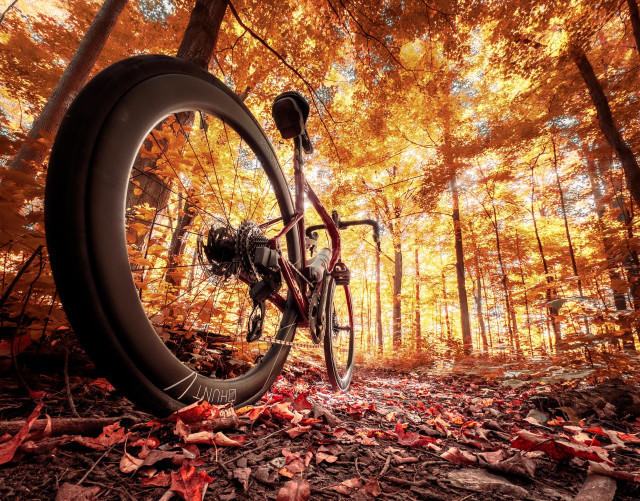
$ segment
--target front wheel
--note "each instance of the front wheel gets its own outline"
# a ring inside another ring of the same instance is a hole
[[[255,340],[247,333],[254,310],[249,288],[263,277],[253,264],[253,252],[293,217],[294,210],[287,183],[270,144],[256,120],[235,94],[213,76],[188,62],[165,56],[139,56],[116,63],[96,76],[76,98],[60,127],[51,156],[45,195],[46,235],[53,273],[63,305],[73,328],[96,365],[125,396],[147,410],[162,415],[203,398],[215,404],[247,405],[265,393],[279,374],[289,352],[298,321],[297,311],[284,286],[275,301],[268,302],[262,313],[263,338]],[[297,232],[291,231],[284,242],[291,263],[299,260]]]
[[[326,308],[326,328],[324,338],[324,345],[325,361],[329,380],[334,390],[339,391],[345,391],[349,388],[352,376],[354,364],[354,353],[355,329],[351,291],[348,284],[337,285],[335,279],[331,278],[328,283],[328,298]]]

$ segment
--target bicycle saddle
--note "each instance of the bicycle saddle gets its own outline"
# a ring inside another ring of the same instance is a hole
[[[277,96],[272,105],[272,113],[276,126],[284,139],[292,139],[301,136],[303,150],[308,154],[312,153],[313,149],[306,127],[306,121],[308,117],[310,108],[308,102],[299,92],[293,91],[287,91]]]

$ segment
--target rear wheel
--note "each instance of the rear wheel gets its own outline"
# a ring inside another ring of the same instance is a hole
[[[326,328],[324,336],[324,349],[326,366],[329,379],[333,389],[345,391],[349,388],[352,376],[354,364],[354,352],[355,330],[350,288],[348,284],[338,285],[332,277],[328,284],[328,297],[326,309]]]
[[[272,291],[279,288],[279,272],[256,268],[252,255],[294,215],[287,184],[269,142],[251,113],[226,86],[202,69],[179,59],[161,56],[141,56],[119,62],[103,71],[87,85],[72,105],[60,129],[52,153],[47,180],[45,207],[48,245],[54,277],[71,324],[97,366],[106,373],[114,385],[135,403],[161,415],[203,398],[215,404],[233,403],[236,407],[253,402],[265,393],[279,374],[289,352],[287,344],[266,342],[269,336],[277,341],[292,341],[299,318],[284,286],[264,308],[262,339],[247,342],[249,320],[259,314],[248,291],[258,281],[268,279]],[[285,242],[291,262],[298,262],[296,232],[289,232]]]

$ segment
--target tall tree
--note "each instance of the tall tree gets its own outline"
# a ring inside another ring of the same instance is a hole
[[[9,168],[13,170],[18,170],[30,175],[35,175],[48,152],[48,147],[44,144],[37,141],[41,136],[54,134],[58,127],[69,105],[84,84],[126,4],[128,0],[106,0],[96,15],[81,43],[66,68],[52,94],[38,116],[34,121],[28,135],[30,141],[24,144],[10,163]]]
[[[632,150],[625,141],[620,130],[615,121],[609,105],[609,102],[600,82],[597,77],[589,60],[580,46],[571,46],[570,54],[586,85],[597,113],[598,124],[602,133],[609,144],[615,151],[624,171],[628,189],[637,205],[640,205],[640,168]]]

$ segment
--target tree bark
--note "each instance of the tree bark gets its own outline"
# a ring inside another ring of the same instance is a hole
[[[640,16],[638,6],[636,0],[626,0],[629,8],[631,22],[637,50],[640,55]]]
[[[556,298],[556,290],[550,285],[553,283],[554,279],[549,272],[548,264],[545,255],[538,229],[537,222],[535,215],[534,201],[535,197],[535,189],[534,166],[531,166],[531,184],[532,188],[531,199],[531,212],[534,230],[539,252],[543,266],[546,281],[549,286],[546,290],[546,297],[548,305],[551,301]],[[552,306],[547,306],[547,311],[548,315],[551,319],[552,327],[554,334],[554,341],[556,345],[562,341],[562,334],[560,325],[557,318],[558,314],[559,314],[558,309]]]
[[[418,250],[416,246],[415,253],[415,321],[416,343],[416,351],[419,355],[423,347],[422,346],[421,319],[420,302],[420,280],[419,259]]]
[[[227,8],[228,0],[197,0],[195,5],[191,13],[189,22],[176,55],[178,57],[189,61],[207,70],[211,61],[221,25]]]
[[[463,344],[463,350],[465,355],[470,355],[473,349],[473,344],[471,332],[466,287],[465,267],[462,240],[462,234],[460,221],[459,202],[459,197],[457,185],[457,181],[455,173],[450,184],[452,196],[453,212],[454,233],[456,257],[456,272],[460,310],[460,315]]]
[[[39,171],[38,167],[44,160],[48,153],[49,148],[41,143],[36,143],[43,133],[48,134],[55,134],[71,102],[83,86],[113,29],[118,18],[127,4],[127,0],[106,0],[101,7],[80,44],[63,73],[54,90],[39,115],[34,121],[28,136],[32,141],[24,144],[9,165],[9,169],[18,170],[33,176]]]
[[[376,328],[379,353],[382,353],[384,346],[382,324],[381,297],[381,262],[380,257],[381,251],[377,248],[376,253],[375,271],[376,277],[375,293],[376,307]]]
[[[555,141],[552,137],[552,142],[554,158],[554,169],[561,206],[566,234],[569,250],[570,259],[574,276],[578,277],[579,275],[569,228],[568,223],[566,207],[563,190],[561,185],[558,168]],[[582,284],[579,278],[577,282],[580,297],[583,296]]]
[[[473,260],[476,276],[476,288],[474,296],[475,307],[479,325],[483,348],[484,352],[488,352],[489,345],[482,307],[482,277],[478,255],[479,255],[479,251],[473,229],[472,226],[470,232],[473,251]]]
[[[628,189],[637,205],[640,205],[640,168],[631,149],[625,142],[619,129],[616,124],[611,111],[608,100],[601,86],[587,57],[582,49],[574,46],[571,51],[571,55],[584,80],[597,112],[598,122],[601,130],[608,143],[615,151],[624,171]]]
[[[228,4],[227,0],[197,0],[175,56],[191,62],[207,70],[211,61],[222,21]],[[127,197],[127,207],[130,208],[147,203],[152,207],[156,207],[159,214],[163,211],[169,199],[170,193],[170,183],[163,181],[153,171],[157,160],[139,157],[137,167],[140,172],[145,172],[145,175],[138,178],[140,192],[136,195],[131,184]],[[175,115],[182,127],[178,133],[186,134],[185,130],[192,125],[195,117],[193,113],[188,112]],[[145,235],[135,238],[139,248],[142,244]],[[165,144],[156,144],[163,149]],[[184,231],[178,227],[177,232]],[[144,144],[149,148],[152,144]]]
[[[516,229],[516,240],[515,242],[521,280],[522,282],[525,304],[526,317],[530,351],[531,357],[535,356],[534,355],[533,350],[533,344],[531,330],[531,322],[529,304],[526,285],[524,272],[522,264],[522,258],[520,246],[519,235]]]
[[[494,201],[492,198],[492,225],[493,225],[496,242],[496,249],[501,275],[501,282],[505,297],[505,301],[507,321],[507,329],[511,346],[515,349],[519,342],[516,343],[516,336],[518,336],[516,326],[512,324],[515,317],[512,313],[513,306],[511,300],[507,274],[502,256],[502,252],[498,226],[497,213]]]
[[[401,241],[398,237],[394,242],[394,266],[393,289],[393,341],[394,351],[399,350],[402,344],[402,295],[403,261]]]

